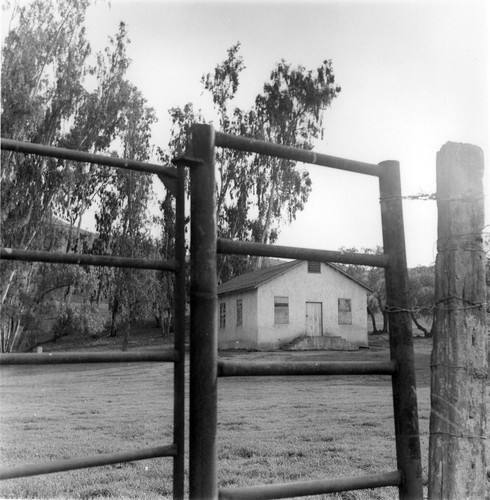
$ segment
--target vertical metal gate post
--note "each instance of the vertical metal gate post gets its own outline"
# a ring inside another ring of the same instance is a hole
[[[190,358],[190,431],[189,472],[189,494],[191,499],[214,499],[218,497],[216,464],[217,460],[216,436],[217,430],[217,322],[216,315],[217,295],[216,254],[217,248],[215,194],[215,133],[213,127],[205,125],[193,125],[191,130],[192,136],[192,152],[193,158],[202,162],[191,167],[191,309]]]
[[[184,480],[185,462],[184,458],[185,434],[185,333],[186,286],[185,239],[185,166],[177,166],[178,172],[176,195],[176,224],[175,247],[175,258],[179,264],[175,279],[174,299],[175,303],[174,345],[179,357],[174,366],[174,443],[178,451],[173,460],[173,496],[175,500],[184,498]]]
[[[395,161],[386,161],[379,164],[381,168],[380,177],[380,197],[383,235],[384,253],[390,255],[390,264],[385,270],[387,305],[389,317],[390,348],[391,358],[397,365],[397,372],[393,377],[393,396],[398,468],[403,472],[403,481],[399,488],[400,500],[423,498],[422,485],[421,456],[418,423],[418,417],[413,344],[408,292],[408,277],[405,244],[399,163]]]

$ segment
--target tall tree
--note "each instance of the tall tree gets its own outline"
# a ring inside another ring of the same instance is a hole
[[[147,108],[139,91],[126,80],[126,71],[130,63],[126,50],[129,40],[123,23],[104,51],[97,54],[95,66],[90,59],[91,50],[85,36],[85,13],[90,0],[71,0],[49,1],[35,0],[25,6],[16,8],[2,50],[2,109],[1,132],[4,137],[98,153],[116,150],[135,158],[148,158],[149,125],[154,121],[153,111]],[[133,192],[133,206],[148,197],[149,184],[135,176],[114,174],[107,168],[27,155],[2,152],[1,193],[1,232],[2,246],[25,249],[81,251],[83,246],[82,217],[103,192],[117,192],[125,187]],[[53,296],[60,302],[58,291],[61,285],[70,290],[84,281],[86,272],[67,273],[53,266],[49,273],[61,273],[57,287],[40,279],[47,268],[38,264],[5,263],[1,269],[2,315],[0,323],[4,347],[12,348],[19,342],[29,324],[28,318],[34,304]],[[126,224],[137,232],[142,221],[131,217]],[[60,230],[60,218],[68,223]],[[85,241],[86,252],[93,241]],[[93,91],[87,90],[89,78]]]
[[[152,243],[152,237],[148,230],[148,221],[151,216],[148,211],[152,179],[150,175],[114,169],[111,174],[111,181],[100,194],[101,199],[100,210],[96,217],[98,236],[95,245],[105,253],[134,257],[155,254],[155,247]],[[154,282],[147,277],[152,272],[128,269],[115,269],[110,282],[110,291],[112,314],[112,334],[115,335],[118,316],[122,316],[126,325],[123,349],[127,347],[131,325],[136,320],[149,315],[153,301],[143,300],[142,294],[135,290],[148,290],[150,284]],[[119,136],[121,143],[124,157],[141,161],[148,160],[151,152],[150,143],[150,130],[155,118],[154,111],[146,105],[146,101],[137,88],[126,82],[126,103],[121,109],[121,132]]]
[[[62,1],[49,5],[39,0],[23,7],[16,7],[11,23],[12,29],[7,35],[2,50],[2,109],[1,132],[3,137],[49,144],[56,144],[64,128],[74,114],[83,96],[83,90],[80,83],[87,73],[86,60],[90,51],[89,45],[85,38],[83,23],[88,2],[84,0]],[[54,247],[53,236],[58,234],[51,224],[55,202],[62,182],[62,167],[57,160],[2,152],[2,163],[0,208],[2,215],[1,235],[2,245],[25,249],[31,248],[46,249]],[[3,345],[12,348],[24,332],[25,305],[29,303],[27,290],[34,292],[35,274],[41,267],[37,264],[18,264],[10,263],[2,266],[2,316],[1,325]]]
[[[276,65],[264,87],[263,92],[256,97],[255,102],[248,110],[231,106],[239,88],[240,73],[245,69],[238,42],[228,50],[227,58],[215,67],[214,72],[202,76],[203,88],[210,93],[215,109],[219,129],[224,132],[276,142],[290,146],[312,149],[314,140],[322,136],[324,111],[340,91],[340,87],[336,86],[331,61],[326,61],[315,71],[307,70],[301,66],[295,68],[283,61]],[[277,239],[280,224],[294,219],[298,211],[303,209],[311,189],[311,181],[307,172],[298,168],[294,162],[267,158],[232,150],[219,150],[216,157],[217,173],[217,207],[218,229],[220,236],[252,241],[273,242]],[[193,109],[191,104],[181,109],[173,109],[174,125],[170,148],[182,144]],[[219,279],[226,279],[245,270],[251,264],[243,258],[221,258],[219,269]],[[254,259],[252,266],[261,265]]]

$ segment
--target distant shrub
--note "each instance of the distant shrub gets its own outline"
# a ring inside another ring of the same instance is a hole
[[[69,336],[81,338],[88,337],[97,337],[103,332],[105,327],[104,320],[99,313],[97,306],[88,304],[73,306],[64,306],[60,311],[52,329],[55,339],[59,338],[70,335]]]

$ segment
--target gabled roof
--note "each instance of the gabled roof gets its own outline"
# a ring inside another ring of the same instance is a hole
[[[218,295],[240,291],[252,290],[267,282],[272,280],[299,265],[304,261],[298,260],[293,261],[261,269],[238,276],[218,285],[217,291]],[[372,293],[370,288],[335,265],[330,263],[324,263],[327,265]]]
[[[218,295],[237,291],[243,291],[257,288],[258,286],[279,276],[301,263],[301,261],[297,261],[286,262],[282,264],[264,268],[238,276],[218,285]]]

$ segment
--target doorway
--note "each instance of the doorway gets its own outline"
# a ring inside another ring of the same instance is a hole
[[[323,336],[322,306],[322,302],[306,302],[306,325],[305,332],[307,336]]]

